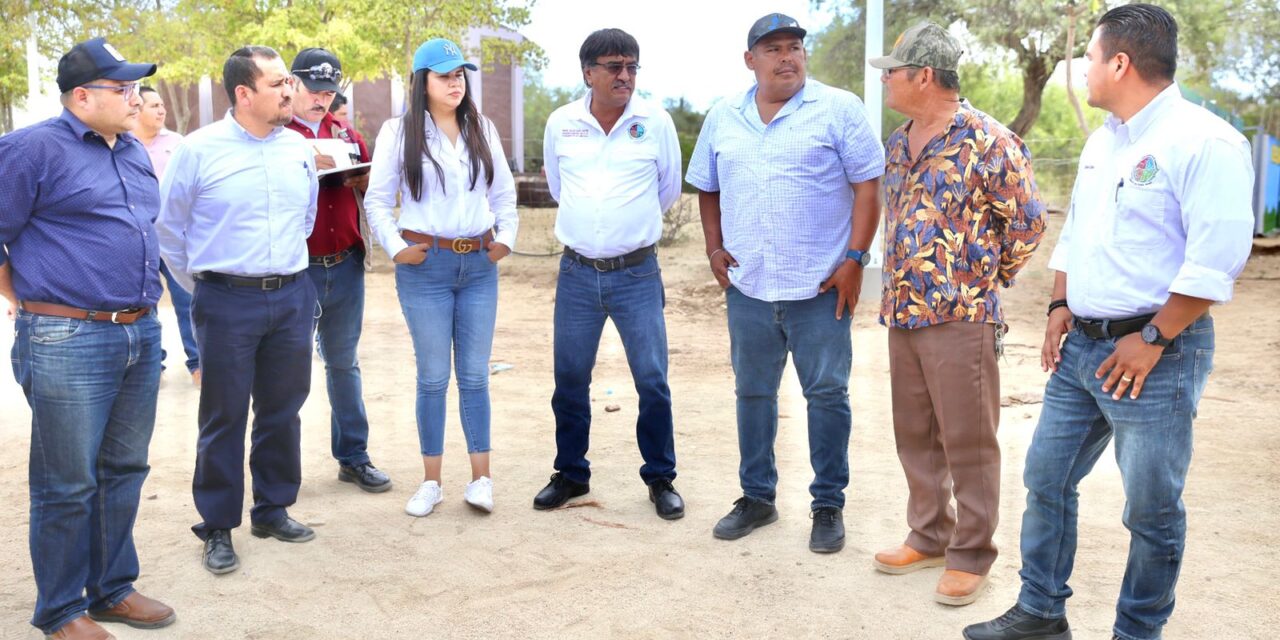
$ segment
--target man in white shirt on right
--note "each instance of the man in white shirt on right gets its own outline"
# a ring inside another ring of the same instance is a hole
[[[1112,633],[1118,640],[1156,640],[1172,612],[1186,534],[1186,513],[1181,497],[1192,453],[1192,421],[1214,359],[1214,326],[1208,308],[1231,299],[1233,284],[1249,256],[1252,239],[1253,169],[1248,141],[1226,122],[1184,99],[1173,80],[1177,56],[1177,24],[1167,11],[1149,4],[1128,4],[1111,9],[1099,20],[1086,52],[1088,103],[1112,114],[1085,144],[1068,216],[1049,266],[1057,272],[1042,355],[1043,369],[1053,372],[1045,390],[1044,407],[1025,462],[1024,482],[1029,492],[1021,530],[1022,587],[1015,606],[996,619],[963,629],[967,640],[1068,640],[1066,603],[1077,540],[1078,486],[1114,437],[1126,503],[1122,520],[1132,535]]]
[[[556,109],[547,121],[544,142],[544,164],[550,193],[560,204],[555,231],[564,246],[554,310],[554,349],[555,389],[551,404],[556,418],[557,453],[551,482],[534,498],[535,509],[553,509],[589,491],[590,467],[586,457],[591,419],[590,383],[604,321],[611,318],[622,340],[639,399],[636,435],[644,464],[639,471],[659,516],[669,520],[684,516],[684,502],[671,484],[676,474],[664,307],[664,291],[655,249],[662,230],[662,214],[679,199],[681,187],[681,153],[671,116],[655,104],[633,96],[639,55],[636,39],[617,28],[592,32],[579,50],[585,84],[591,89],[585,98]]]

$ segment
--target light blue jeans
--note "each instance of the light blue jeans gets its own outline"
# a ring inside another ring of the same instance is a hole
[[[1046,619],[1066,616],[1065,604],[1073,592],[1068,585],[1077,544],[1078,484],[1089,473],[1113,436],[1126,500],[1122,521],[1131,533],[1127,565],[1120,591],[1114,634],[1125,640],[1158,639],[1174,607],[1174,590],[1178,577],[1185,543],[1186,517],[1181,496],[1192,453],[1192,423],[1214,359],[1214,322],[1206,314],[1173,340],[1147,378],[1140,398],[1114,400],[1100,389],[1103,381],[1094,378],[1095,371],[1115,350],[1115,339],[1090,339],[1077,330],[1070,331],[1061,351],[1061,363],[1046,385],[1042,414],[1025,461],[1024,481],[1028,492],[1021,537],[1022,587],[1017,604],[1023,609]]]
[[[490,451],[489,363],[496,320],[498,271],[485,252],[461,254],[439,249],[428,252],[427,260],[418,265],[396,264],[396,285],[401,307],[412,338],[417,366],[417,390],[416,413],[422,456],[443,455],[447,392],[452,361],[457,374],[461,419],[469,454]]]

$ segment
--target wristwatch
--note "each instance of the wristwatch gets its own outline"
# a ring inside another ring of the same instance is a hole
[[[1172,344],[1173,340],[1164,337],[1157,326],[1152,323],[1148,323],[1141,329],[1141,336],[1144,342],[1148,344],[1162,347],[1166,347]]]
[[[864,267],[868,265],[870,261],[870,255],[868,251],[849,249],[846,254],[847,258],[856,262],[860,265]]]

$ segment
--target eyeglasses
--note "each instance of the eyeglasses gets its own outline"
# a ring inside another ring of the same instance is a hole
[[[138,90],[140,83],[135,82],[122,85],[99,85],[91,84],[81,85],[82,88],[91,89],[99,89],[112,91],[122,96],[125,101],[131,100],[134,96],[138,94]]]
[[[915,65],[903,65],[905,66],[896,67],[882,70],[882,76],[887,78],[891,76],[895,71],[906,69],[919,69],[923,67]]]
[[[625,69],[629,74],[634,75],[640,70],[640,65],[633,63],[625,64],[618,62],[601,63],[597,62],[592,62],[587,66],[603,67],[610,75],[617,76]]]
[[[293,70],[293,73],[300,76],[305,75],[312,80],[326,80],[340,83],[343,76],[342,71],[336,68],[328,62],[325,62],[306,69],[299,69]]]

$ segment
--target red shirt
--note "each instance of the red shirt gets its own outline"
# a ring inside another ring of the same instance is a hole
[[[314,231],[307,241],[309,256],[323,256],[337,253],[356,245],[363,245],[359,224],[359,214],[354,189],[340,186],[326,187],[324,177],[320,185]],[[326,114],[320,124],[318,137],[307,125],[295,118],[285,126],[309,138],[338,138],[358,145],[361,162],[370,162],[370,156],[364,139],[349,123],[337,119],[331,114]]]

